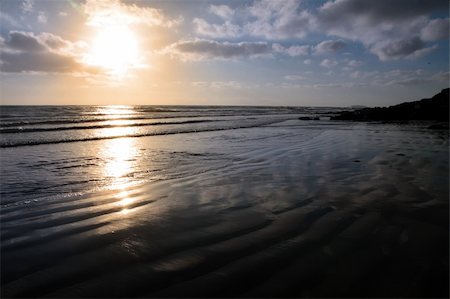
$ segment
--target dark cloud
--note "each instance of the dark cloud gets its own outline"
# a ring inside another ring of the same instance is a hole
[[[89,72],[88,68],[78,62],[76,51],[79,44],[67,41],[58,36],[48,33],[43,33],[36,35],[30,32],[11,31],[7,39],[0,39],[1,48],[0,55],[0,70],[3,72],[33,72],[56,73]]]
[[[402,56],[406,56],[410,55],[415,52],[424,48],[424,44],[420,39],[419,37],[414,37],[410,39],[396,41],[389,44],[384,47],[381,47],[380,50],[381,51],[383,55],[390,57]]]
[[[46,50],[45,45],[35,37],[32,33],[26,32],[14,31],[9,32],[9,39],[7,40],[5,45],[11,49],[20,51],[29,52],[41,52]]]
[[[446,19],[439,19],[431,20],[421,31],[421,38],[426,41],[431,41],[444,40],[449,38],[449,20],[448,18]]]
[[[60,73],[66,73],[73,72],[77,68],[78,64],[72,57],[70,57],[59,55],[49,52],[28,52],[14,53],[2,52],[0,57],[2,62],[0,69],[4,72],[13,72],[17,73],[22,72],[37,72]]]
[[[449,7],[448,0],[397,0],[393,1],[381,0],[337,0],[328,2],[321,7],[318,17],[320,22],[327,25],[338,26],[345,22],[352,21],[356,19],[364,19],[365,22],[371,25],[378,25],[382,22],[388,21],[391,22],[396,22],[427,15],[436,11],[447,11]]]
[[[245,36],[262,38],[269,40],[300,39],[311,33],[319,33],[359,42],[382,60],[410,58],[418,57],[431,51],[433,47],[425,43],[448,38],[448,19],[440,19],[430,20],[430,16],[435,13],[448,14],[449,4],[447,0],[329,0],[315,11],[308,11],[301,7],[302,2],[298,0],[291,0],[279,1],[263,0],[254,2],[233,9],[225,5],[216,6],[212,5],[209,11],[221,17],[221,23],[213,24],[203,19],[197,19],[193,21],[197,34],[211,38],[241,38]],[[336,41],[324,41],[312,49],[314,54],[326,54],[335,52],[346,46],[343,40]]]
[[[338,0],[325,3],[318,11],[316,18],[317,30],[332,35],[360,42],[381,60],[387,60],[419,57],[435,49],[424,42],[440,39],[443,35],[442,33],[445,29],[442,22],[430,22],[429,15],[435,12],[448,13],[449,3],[445,0],[431,0],[427,1],[417,0],[398,0],[394,1],[382,0]],[[429,31],[423,28],[429,24]],[[435,33],[438,28],[440,33]],[[425,30],[419,35],[422,29]]]
[[[166,48],[164,52],[177,56],[183,60],[196,60],[220,58],[225,59],[243,57],[251,57],[265,55],[270,53],[271,48],[266,42],[242,42],[238,43],[220,42],[208,40],[195,40],[191,41],[183,41],[175,43]]]
[[[389,60],[401,58],[416,58],[422,56],[430,51],[434,50],[434,47],[426,47],[425,43],[417,36],[410,38],[391,41],[385,44],[381,44],[377,45],[372,48],[373,53],[377,55],[381,60]]]

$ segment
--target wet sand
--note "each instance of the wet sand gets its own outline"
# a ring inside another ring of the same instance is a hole
[[[449,265],[449,197],[448,130],[427,130],[425,126],[362,124],[330,127],[307,139],[293,139],[272,147],[258,148],[234,154],[234,161],[219,169],[209,168],[191,175],[124,187],[114,190],[89,193],[33,202],[22,205],[10,205],[2,208],[1,227],[2,297],[431,297],[448,297]],[[228,132],[205,132],[201,137],[211,141],[219,134],[236,134]],[[176,138],[170,135],[155,138]]]

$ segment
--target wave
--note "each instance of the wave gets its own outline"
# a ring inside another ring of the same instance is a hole
[[[181,134],[203,132],[213,131],[232,130],[237,129],[259,127],[285,121],[287,119],[278,119],[276,120],[269,120],[262,122],[246,124],[234,125],[213,128],[209,127],[203,128],[190,128],[182,129],[175,131],[151,132],[132,134],[126,134],[110,136],[103,136],[79,138],[48,140],[43,139],[39,140],[15,141],[3,141],[4,143],[0,144],[0,148],[6,148],[26,146],[30,146],[48,144],[54,144],[65,143],[78,142],[91,141],[113,139],[119,138],[142,137],[168,135]]]
[[[253,112],[231,111],[228,112],[221,109],[221,113],[207,113],[201,114],[197,111],[192,114],[186,114],[190,111],[175,112],[172,114],[148,116],[135,116],[131,117],[127,115],[118,115],[113,118],[109,117],[94,117],[82,118],[87,116],[83,115],[76,116],[78,119],[70,118],[59,118],[55,119],[54,116],[47,116],[52,119],[40,120],[33,120],[7,121],[2,115],[0,123],[0,127],[14,127],[38,125],[53,125],[76,124],[95,122],[117,121],[118,120],[123,121],[146,120],[162,119],[183,118],[213,117],[240,116],[263,116],[286,115],[300,113],[299,111],[284,111],[282,113],[271,111],[273,113],[257,113]],[[202,112],[208,112],[207,110]]]
[[[169,122],[161,122],[141,123],[137,123],[121,125],[108,124],[102,125],[80,126],[58,127],[34,128],[24,128],[4,129],[0,129],[0,134],[9,133],[14,133],[37,132],[57,131],[70,130],[74,130],[97,129],[111,128],[128,127],[136,127],[149,126],[168,125],[185,124],[200,123],[211,122],[214,120],[187,120],[189,121]]]

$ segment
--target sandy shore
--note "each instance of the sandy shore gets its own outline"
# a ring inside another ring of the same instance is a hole
[[[362,125],[330,128],[303,142],[287,141],[279,146],[257,149],[237,154],[234,161],[221,169],[209,169],[192,175],[113,190],[32,202],[25,209],[22,204],[2,207],[1,222],[2,297],[315,297],[448,297],[449,266],[448,131],[428,131],[419,126]],[[205,138],[214,138],[214,132],[207,133]]]

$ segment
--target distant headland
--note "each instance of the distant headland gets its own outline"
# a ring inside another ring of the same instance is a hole
[[[367,121],[396,121],[419,120],[432,120],[445,122],[449,122],[449,88],[445,88],[439,93],[428,99],[424,99],[417,101],[409,102],[405,102],[397,105],[386,107],[365,108],[354,111],[344,111],[339,115],[331,117],[334,120],[344,120]]]

